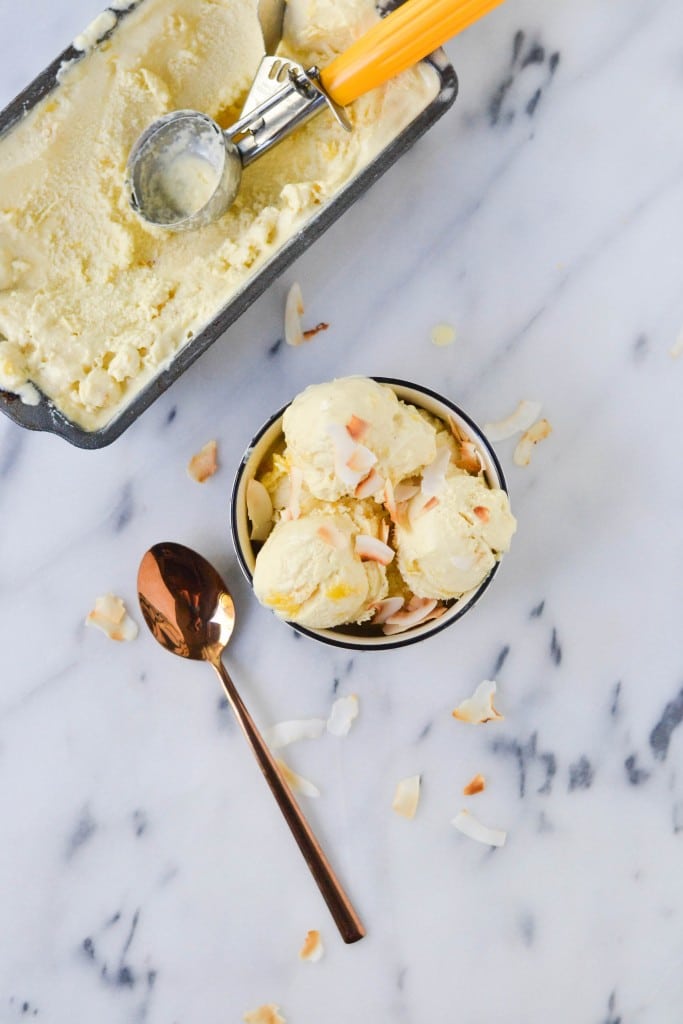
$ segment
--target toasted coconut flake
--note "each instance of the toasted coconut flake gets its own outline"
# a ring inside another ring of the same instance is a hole
[[[401,610],[387,617],[383,630],[384,635],[394,635],[423,623],[437,607],[438,601],[431,599],[413,597],[405,610]]]
[[[453,825],[466,836],[483,844],[497,847],[504,846],[507,836],[505,831],[485,826],[466,809],[462,809],[452,821]]]
[[[438,323],[431,328],[431,340],[434,345],[438,347],[445,347],[451,345],[455,340],[456,334],[455,329],[450,323]]]
[[[542,440],[548,437],[552,430],[551,426],[547,419],[540,419],[532,427],[523,434],[515,449],[513,456],[513,461],[515,465],[522,467],[530,463],[531,455],[534,447]]]
[[[326,425],[326,432],[331,439],[335,449],[335,454],[338,461],[345,464],[354,452],[357,443],[352,439],[345,427],[336,422],[332,422]]]
[[[471,475],[478,475],[482,468],[482,463],[480,455],[473,442],[468,440],[463,442],[457,455],[454,460],[456,465]]]
[[[466,796],[476,795],[484,790],[486,785],[485,778],[482,774],[478,773],[471,779],[463,789],[463,794]]]
[[[496,442],[508,439],[516,434],[524,432],[533,424],[540,414],[542,408],[541,403],[528,400],[521,400],[513,413],[500,420],[484,424],[483,430],[489,441]]]
[[[409,501],[420,491],[420,486],[415,484],[411,484],[404,482],[400,482],[394,489],[394,497],[397,504]]]
[[[405,501],[396,504],[396,522],[399,524],[404,523],[409,516],[409,511],[411,507],[411,501]]]
[[[379,525],[379,538],[383,543],[387,544],[389,539],[390,533],[390,526],[388,522],[383,519]]]
[[[349,540],[348,536],[332,524],[324,525],[318,528],[317,533],[321,540],[333,547],[340,550],[347,546]]]
[[[347,735],[353,722],[358,715],[359,711],[359,703],[358,698],[355,693],[338,699],[333,703],[330,714],[327,720],[327,731],[335,736],[342,737]]]
[[[378,538],[363,534],[358,534],[355,540],[355,550],[362,561],[375,561],[386,566],[392,561],[395,555],[395,551],[388,544],[384,543]]]
[[[679,332],[679,333],[673,345],[669,351],[672,358],[677,358],[683,354],[683,327]]]
[[[400,780],[397,785],[392,805],[392,809],[401,816],[407,819],[413,819],[419,804],[421,776],[416,775]]]
[[[346,425],[346,429],[351,438],[355,441],[361,440],[369,428],[370,424],[366,421],[354,414],[353,413]]]
[[[477,506],[473,508],[473,512],[481,521],[485,523],[489,521],[490,517],[490,511],[488,507],[482,506]]]
[[[293,791],[308,797],[316,797],[320,796],[320,790],[311,782],[293,771],[283,760],[278,758],[276,762],[286,782]]]
[[[444,446],[439,448],[435,457],[431,464],[424,469],[421,482],[421,492],[426,498],[430,498],[438,494],[442,487],[445,481],[446,470],[450,461],[451,453],[448,447]]]
[[[245,1013],[243,1017],[244,1024],[286,1024],[286,1020],[279,1012],[279,1007],[275,1004],[272,1003],[263,1005],[252,1011]]]
[[[118,625],[122,623],[127,613],[123,599],[113,594],[109,593],[96,599],[94,612],[91,612],[90,615],[96,614],[109,621],[114,625]]]
[[[312,739],[319,738],[325,730],[327,720],[318,718],[284,721],[264,730],[264,739],[271,750],[277,750],[303,739]]]
[[[251,524],[250,536],[252,540],[263,541],[268,537],[273,525],[273,506],[269,493],[263,484],[254,478],[247,483],[246,494],[246,502],[247,514]]]
[[[494,706],[494,698],[497,688],[496,682],[491,680],[485,680],[478,685],[473,695],[460,703],[452,713],[453,717],[461,721],[471,724],[482,724],[492,721],[504,721],[504,716],[500,714]]]
[[[324,952],[324,948],[319,930],[309,930],[306,935],[303,945],[299,953],[299,957],[302,961],[311,962],[318,962],[322,957]]]
[[[354,493],[356,498],[363,499],[371,496],[382,490],[384,486],[384,480],[374,467],[369,473],[357,486]]]
[[[384,599],[375,603],[375,613],[371,621],[373,625],[379,625],[385,623],[389,617],[397,613],[403,607],[404,601],[404,597],[396,596]]]
[[[192,457],[187,467],[188,474],[198,483],[202,483],[215,474],[218,468],[217,453],[217,441],[211,440],[198,452]]]
[[[303,331],[303,340],[308,341],[310,340],[319,333],[325,331],[330,327],[329,323],[321,321],[312,328],[307,329]]]
[[[391,520],[395,525],[398,521],[397,508],[394,490],[392,482],[388,479],[385,484],[383,498],[383,502],[389,514]]]
[[[439,505],[439,498],[435,496],[427,498],[422,494],[417,494],[409,503],[402,503],[397,507],[399,520],[402,518],[407,510],[408,516],[411,523],[418,519],[426,513]]]
[[[447,606],[443,604],[437,604],[434,609],[426,615],[422,622],[425,622],[435,620],[441,617],[447,610]]]
[[[338,477],[346,484],[355,488],[369,473],[377,461],[377,457],[366,447],[354,441],[346,428],[337,423],[329,423],[326,430],[332,440],[335,452],[335,471]]]
[[[347,467],[355,473],[359,474],[363,480],[377,462],[377,458],[371,450],[364,446],[357,443],[354,448],[354,450],[346,462]]]
[[[99,629],[111,639],[120,642],[131,641],[138,635],[138,627],[134,620],[128,615],[125,605],[122,599],[112,594],[108,594],[95,599],[95,608],[89,612],[85,620],[85,624]]]
[[[455,418],[449,415],[448,418],[448,422],[452,435],[459,444],[462,444],[470,441],[469,435],[463,429]]]
[[[303,482],[303,473],[301,469],[297,467],[292,467],[289,472],[290,487],[287,507],[283,513],[283,519],[290,520],[297,520],[301,514],[300,501]]]
[[[303,297],[299,283],[294,281],[287,294],[285,306],[285,339],[288,344],[295,347],[303,344],[304,338],[301,321],[304,311]]]

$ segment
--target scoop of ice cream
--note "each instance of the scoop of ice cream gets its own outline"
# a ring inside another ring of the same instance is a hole
[[[472,476],[463,471],[455,470],[443,477],[427,507],[423,492],[412,498],[407,513],[395,527],[395,539],[398,550],[398,566],[402,576],[413,593],[419,597],[447,600],[455,598],[479,585],[491,571],[501,553],[508,550],[517,523],[510,511],[507,494],[502,489],[490,489],[482,478]]]
[[[358,532],[346,516],[313,512],[306,516],[277,523],[257,556],[253,580],[254,591],[259,601],[273,610],[281,618],[309,628],[329,628],[346,623],[362,621],[371,614],[370,605],[387,594],[385,568],[376,562],[361,560],[355,549],[355,539]]]
[[[364,377],[348,377],[309,387],[297,396],[285,412],[283,426],[290,464],[302,471],[305,485],[314,497],[327,501],[334,501],[345,496],[381,496],[386,480],[396,483],[432,462],[436,453],[436,431],[420,414],[416,408],[401,402],[389,387]],[[359,487],[364,481],[370,481],[364,495]]]

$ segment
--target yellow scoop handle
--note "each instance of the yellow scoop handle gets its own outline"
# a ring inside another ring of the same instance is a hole
[[[504,1],[502,0],[407,0],[404,4],[374,26],[345,52],[330,63],[321,73],[322,85],[334,101],[341,106],[346,106],[360,96],[387,81],[413,65]]]

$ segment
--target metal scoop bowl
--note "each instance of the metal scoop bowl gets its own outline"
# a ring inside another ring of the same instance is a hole
[[[147,222],[175,231],[198,228],[219,218],[232,204],[239,190],[242,173],[242,163],[239,152],[226,133],[207,115],[191,110],[172,112],[153,123],[138,139],[129,157],[127,185],[131,207]]]

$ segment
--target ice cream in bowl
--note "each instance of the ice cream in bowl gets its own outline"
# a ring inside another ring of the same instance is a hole
[[[246,451],[236,477],[232,498],[232,532],[238,558],[259,602],[302,633],[337,646],[364,649],[386,649],[421,640],[459,619],[481,596],[495,575],[516,527],[500,465],[487,440],[471,419],[450,401],[418,385],[385,378],[348,377],[307,387],[263,426]]]

